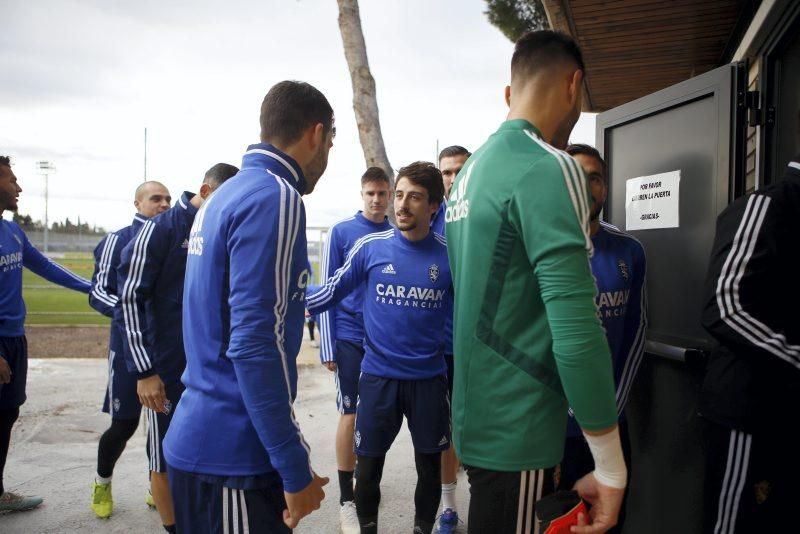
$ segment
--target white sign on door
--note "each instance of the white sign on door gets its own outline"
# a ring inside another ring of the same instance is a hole
[[[679,198],[680,170],[660,174],[629,179],[626,183],[626,230],[638,230],[679,227]]]

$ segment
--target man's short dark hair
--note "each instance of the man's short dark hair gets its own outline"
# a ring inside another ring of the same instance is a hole
[[[0,165],[8,167],[12,166],[11,165],[9,156],[0,156]]]
[[[440,163],[443,158],[464,155],[468,158],[472,155],[467,149],[461,146],[457,145],[453,145],[445,148],[439,153],[438,160]]]
[[[581,50],[573,38],[563,33],[550,30],[540,30],[526,33],[517,40],[511,63],[511,73],[512,83],[517,77],[528,78],[545,69],[561,64],[573,64],[585,73],[585,68]]]
[[[205,174],[203,182],[215,189],[239,172],[238,168],[232,165],[224,163],[218,163],[211,167]]]
[[[579,144],[570,144],[565,150],[570,156],[583,155],[596,158],[601,163],[603,174],[603,178],[607,183],[608,179],[607,164],[599,152],[596,148],[586,144]]]
[[[368,183],[373,182],[384,182],[388,185],[392,184],[388,175],[385,170],[379,167],[369,167],[361,177],[361,185],[363,186]]]
[[[442,175],[438,168],[431,162],[418,161],[411,164],[400,169],[397,174],[397,182],[402,178],[407,178],[416,185],[424,187],[428,192],[430,204],[441,204],[444,198],[444,189]]]
[[[272,87],[267,94],[262,102],[260,119],[261,133],[261,141],[285,147],[298,141],[304,132],[309,128],[319,123],[323,124],[323,133],[327,135],[333,126],[333,110],[325,96],[317,89],[306,82],[290,81],[282,81]]]

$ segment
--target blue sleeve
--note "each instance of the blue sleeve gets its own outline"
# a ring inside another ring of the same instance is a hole
[[[296,252],[292,247],[299,232],[305,228],[304,213],[299,195],[287,186],[280,186],[285,188],[279,204],[266,207],[254,203],[239,212],[231,223],[227,236],[229,263],[230,342],[227,355],[232,361],[244,404],[259,437],[268,453],[272,464],[282,477],[285,491],[294,493],[303,489],[311,482],[313,474],[309,460],[309,449],[303,437],[293,411],[293,389],[283,335],[288,305],[291,267]]]
[[[147,377],[157,373],[159,367],[156,355],[149,343],[155,338],[149,330],[150,326],[147,316],[148,306],[153,296],[153,288],[158,277],[164,260],[165,245],[169,241],[167,233],[164,228],[149,220],[143,224],[136,238],[127,245],[122,251],[119,265],[117,286],[122,288],[120,296],[127,348],[124,352],[128,369],[137,374],[139,379]]]
[[[108,233],[101,241],[94,250],[95,265],[91,283],[91,290],[89,294],[89,304],[95,310],[108,317],[113,317],[113,311],[118,301],[116,288],[117,281],[114,266],[114,257],[120,253],[116,249],[118,237],[115,233]]]
[[[319,315],[318,320],[321,338],[320,351],[320,358],[322,362],[329,362],[336,361],[335,347],[336,337],[335,310],[330,309],[324,312]],[[335,227],[330,233],[329,238],[324,251],[321,269],[321,284],[326,283],[342,265],[344,261],[342,250],[339,240],[339,233]]]
[[[326,281],[324,285],[317,290],[310,290],[306,297],[306,307],[311,314],[318,314],[333,307],[350,293],[366,279],[367,272],[365,259],[368,252],[368,245],[363,245],[363,239],[357,242],[347,256],[343,265],[330,277]]]
[[[633,278],[624,321],[624,340],[621,348],[622,354],[626,354],[626,358],[622,373],[617,387],[616,396],[618,414],[622,414],[627,403],[631,387],[634,381],[642,360],[646,341],[647,314],[646,273],[646,260],[643,248],[637,244],[637,252],[633,269]]]
[[[73,273],[67,269],[54,262],[39,252],[29,241],[23,232],[24,243],[23,260],[23,265],[34,273],[51,282],[66,288],[86,293],[90,292],[91,285],[89,281]]]

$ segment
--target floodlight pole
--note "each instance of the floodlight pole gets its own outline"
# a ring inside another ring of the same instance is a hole
[[[44,235],[44,253],[47,254],[49,249],[49,220],[48,216],[49,212],[49,175],[45,173],[45,217],[44,224],[45,222]]]
[[[145,126],[144,131],[144,177],[143,181],[146,182],[147,180],[147,129]]]
[[[49,174],[55,172],[55,167],[51,161],[39,161],[36,163],[39,174],[44,175],[45,181],[45,205],[44,228],[44,253],[47,254],[49,249],[49,216],[48,218],[49,210]]]

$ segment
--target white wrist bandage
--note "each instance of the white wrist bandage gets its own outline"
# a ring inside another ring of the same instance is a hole
[[[613,431],[600,436],[593,436],[583,433],[588,444],[595,462],[595,468],[594,475],[598,482],[606,486],[619,489],[625,488],[627,483],[627,469],[621,447],[619,432],[617,427]]]

